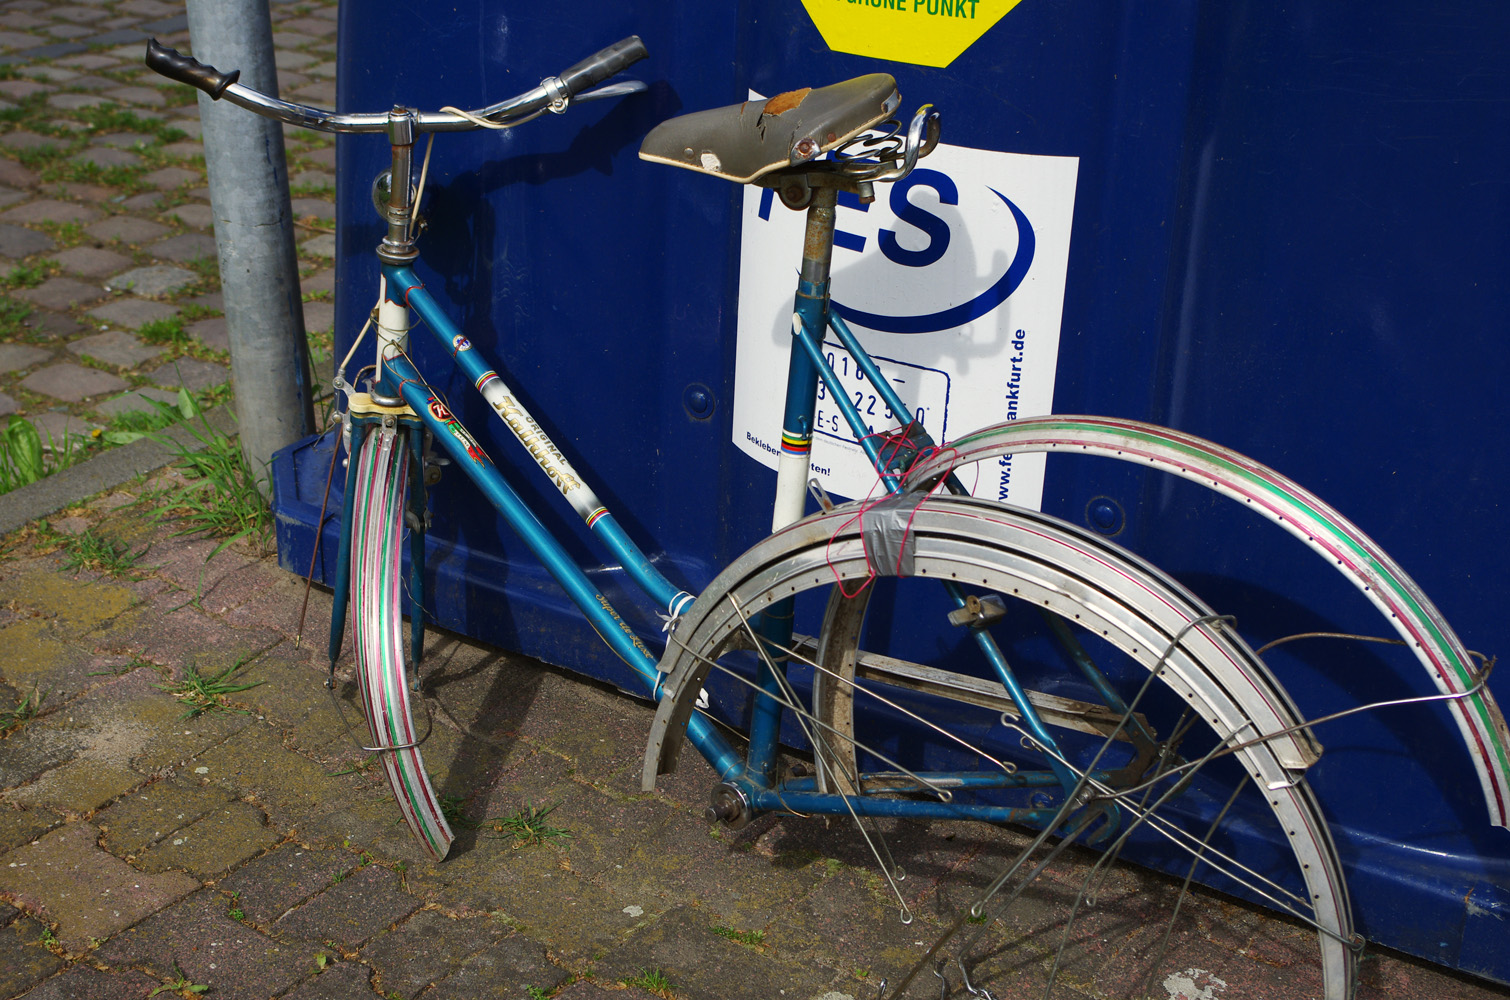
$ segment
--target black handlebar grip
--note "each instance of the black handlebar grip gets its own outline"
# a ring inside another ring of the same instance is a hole
[[[574,96],[621,71],[648,55],[644,45],[639,36],[630,36],[602,50],[562,72],[559,76],[569,94]]]
[[[229,85],[237,81],[240,74],[239,70],[223,73],[175,50],[162,45],[155,38],[148,41],[144,64],[154,71],[170,79],[196,87],[218,101]]]

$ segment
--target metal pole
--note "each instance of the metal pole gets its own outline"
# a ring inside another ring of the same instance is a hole
[[[302,305],[283,137],[280,125],[200,93],[199,104],[231,358],[241,446],[265,496],[269,493],[268,469],[273,452],[311,433],[314,423]],[[188,0],[187,11],[193,54],[200,61],[227,71],[241,70],[240,82],[270,95],[278,94],[269,0]]]

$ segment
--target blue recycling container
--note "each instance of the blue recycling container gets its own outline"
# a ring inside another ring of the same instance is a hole
[[[484,105],[525,89],[614,39],[641,34],[652,56],[633,70],[650,91],[498,133],[438,136],[427,191],[419,275],[671,578],[694,591],[768,529],[772,442],[762,394],[798,264],[792,217],[760,192],[637,160],[640,138],[668,116],[883,70],[896,76],[907,111],[926,100],[944,110],[944,148],[873,204],[840,206],[834,298],[949,437],[991,421],[1044,412],[1110,414],[1174,426],[1246,452],[1309,487],[1354,520],[1415,577],[1472,649],[1503,653],[1505,464],[1489,433],[1510,364],[1502,339],[1510,297],[1510,4],[1478,0],[1443,9],[1397,0],[1305,0],[1288,4],[1051,0],[751,0],[741,5],[589,0],[549,8],[506,0],[392,1],[341,7],[339,110]],[[1445,711],[1436,706],[1357,716],[1317,732],[1328,753],[1311,775],[1344,853],[1363,934],[1453,968],[1510,983],[1510,832],[1490,827],[1467,754]],[[978,471],[975,487],[1107,532],[1177,576],[1215,607],[1252,607],[1242,626],[1277,635],[1314,629],[1383,633],[1388,626],[1338,577],[1278,530],[1202,489],[1106,461],[1011,461]],[[436,488],[432,604],[442,625],[633,689],[629,676],[459,475]],[[338,140],[337,353],[342,355],[375,301],[380,227],[367,191],[388,157],[380,138]],[[1424,677],[1348,644],[1299,650],[1268,658],[1308,717],[1384,697],[1431,693]],[[314,440],[280,454],[275,467],[280,557],[290,570],[307,569],[331,450]],[[648,633],[658,625],[526,461],[509,478],[586,562],[603,592]],[[495,456],[522,455],[462,379],[438,386]],[[820,441],[813,459],[832,494],[863,495],[849,455]],[[420,366],[441,377],[447,361],[418,334]],[[335,527],[327,515],[318,581],[332,573]],[[1491,683],[1510,702],[1510,679]]]

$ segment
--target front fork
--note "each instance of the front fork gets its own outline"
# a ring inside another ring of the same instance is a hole
[[[348,463],[341,518],[341,531],[336,568],[329,647],[329,672],[326,685],[333,688],[335,665],[341,651],[352,584],[351,571],[353,509],[359,492],[357,458],[368,433],[393,433],[403,435],[408,454],[408,486],[403,518],[409,530],[410,577],[409,582],[410,653],[406,670],[411,690],[418,690],[425,621],[425,535],[430,523],[425,476],[425,426],[407,405],[389,406],[367,393],[352,393],[348,400],[349,446]]]

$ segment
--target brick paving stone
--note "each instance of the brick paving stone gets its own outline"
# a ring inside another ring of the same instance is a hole
[[[56,83],[66,82],[78,78],[80,74],[72,70],[59,66],[43,64],[25,66],[20,71],[23,75],[47,80]]]
[[[326,61],[308,67],[307,72],[313,76],[332,79],[337,75],[338,69],[338,65],[333,61]]]
[[[102,204],[112,200],[117,194],[115,189],[99,184],[91,184],[69,181],[58,185],[59,189],[72,200],[89,204]]]
[[[73,41],[58,41],[50,44],[46,44],[23,50],[19,55],[38,62],[51,60],[61,56],[87,52],[89,46]]]
[[[135,970],[113,970],[109,972],[100,971],[89,965],[80,963],[71,966],[60,974],[47,980],[25,995],[27,1000],[145,1000],[163,985]]]
[[[490,1000],[515,990],[522,991],[532,986],[547,994],[571,977],[568,971],[552,963],[544,946],[519,933],[506,938],[487,950],[470,956],[453,972],[419,995],[428,1000]],[[634,994],[624,993],[625,998]]]
[[[190,324],[187,328],[189,335],[206,346],[216,350],[229,351],[229,345],[227,325],[225,317],[210,317]]]
[[[108,12],[97,7],[77,5],[54,6],[50,12],[53,17],[59,18],[80,23],[91,23],[108,16]]]
[[[31,374],[21,381],[20,385],[30,391],[69,402],[78,402],[92,397],[118,393],[128,387],[125,381],[116,376],[69,362],[64,362],[49,366]]]
[[[92,107],[113,105],[117,102],[114,98],[96,94],[68,93],[53,94],[46,98],[46,102],[49,106],[62,110],[76,110]]]
[[[12,414],[16,413],[19,409],[19,405],[14,398],[5,393],[0,392],[0,417],[7,417]]]
[[[333,329],[334,323],[334,303],[320,301],[304,302],[303,311],[305,327],[307,331],[327,331]]]
[[[36,36],[19,32],[9,31],[2,31],[0,35],[0,48],[10,49],[23,48],[34,45],[37,40]]]
[[[0,182],[17,187],[31,187],[38,182],[37,175],[33,172],[15,161],[0,157]]]
[[[183,140],[163,146],[161,151],[166,155],[179,158],[203,157],[203,147],[197,136],[191,140]]]
[[[145,412],[152,413],[157,411],[143,397],[169,404],[177,403],[177,393],[151,387],[141,387],[134,390],[112,398],[95,406],[95,410],[107,418],[114,418],[129,413]]]
[[[376,995],[371,983],[372,971],[360,962],[333,961],[322,971],[301,983],[284,996],[282,1000],[368,1000]]]
[[[84,205],[47,199],[43,199],[13,207],[0,214],[0,220],[9,223],[46,223],[88,222],[99,217],[99,211]]]
[[[158,258],[182,262],[204,259],[217,259],[217,246],[213,237],[198,233],[186,233],[163,240],[148,248],[152,255]]]
[[[33,288],[21,289],[11,293],[15,297],[37,306],[61,310],[97,301],[106,296],[106,292],[97,284],[86,284],[67,277],[54,277]]]
[[[0,137],[0,146],[17,151],[24,151],[49,147],[58,147],[66,144],[58,138],[24,131],[9,132]]]
[[[275,63],[279,71],[300,69],[318,61],[316,57],[305,53],[286,50],[275,51]],[[284,74],[279,72],[280,86],[284,84],[286,78]]]
[[[310,197],[301,197],[292,199],[291,205],[293,213],[297,217],[313,216],[321,219],[334,220],[335,216],[335,210],[333,202],[318,198]]]
[[[210,987],[208,995],[227,1000],[263,1000],[279,994],[312,971],[312,953],[306,948],[295,949],[279,944],[245,924],[232,920],[226,913],[226,898],[216,890],[204,889],[125,930],[99,948],[94,955],[107,964],[138,967],[164,979],[175,977],[175,960],[187,978]]]
[[[89,246],[76,246],[60,253],[53,254],[52,258],[66,271],[88,277],[103,277],[117,272],[130,266],[131,262],[130,258],[105,248]]]
[[[19,79],[0,81],[0,93],[14,100],[21,100],[34,94],[50,91],[51,87],[33,80]]]
[[[192,118],[181,118],[175,119],[170,123],[172,127],[182,131],[188,139],[199,140],[202,135],[202,125],[198,117]]]
[[[296,32],[312,38],[317,38],[334,35],[335,23],[323,18],[307,16],[291,20],[280,22],[280,27],[286,31]]]
[[[6,852],[34,840],[61,823],[62,817],[51,810],[43,808],[36,809],[10,809],[0,810],[0,853]]]
[[[185,357],[146,374],[146,378],[155,384],[174,391],[181,386],[194,393],[230,381],[231,374],[227,366]]]
[[[121,297],[90,310],[89,314],[97,319],[131,329],[135,329],[146,323],[164,319],[177,315],[177,309],[167,304],[134,297]]]
[[[163,348],[146,344],[130,334],[123,331],[114,330],[72,341],[67,345],[69,351],[82,357],[87,357],[120,368],[134,368],[163,353]]]
[[[165,96],[154,87],[140,86],[128,86],[112,91],[112,96],[120,102],[151,107],[161,107],[167,103]]]
[[[335,82],[331,80],[319,80],[297,88],[291,91],[294,99],[320,107],[333,108],[336,102]]]
[[[234,893],[247,919],[260,927],[267,927],[295,907],[343,879],[360,864],[358,857],[346,851],[320,848],[309,848],[289,842],[239,868],[217,884],[224,893]]]
[[[0,373],[20,371],[52,356],[52,351],[20,344],[0,344]]]
[[[109,88],[119,87],[119,81],[95,75],[89,74],[78,77],[67,82],[68,89],[80,90],[97,91]]]
[[[56,972],[64,965],[63,960],[48,950],[43,942],[44,925],[28,917],[21,917],[0,931],[0,995],[9,997],[19,995]]]
[[[331,234],[321,234],[313,238],[305,241],[299,245],[300,254],[309,256],[324,258],[333,258],[335,254],[335,236]]]
[[[154,265],[134,269],[116,276],[106,283],[105,288],[115,291],[129,291],[139,295],[152,296],[164,295],[179,291],[197,282],[200,278],[195,272],[182,268],[160,265]]]
[[[158,18],[170,16],[181,12],[183,6],[165,3],[160,0],[127,0],[116,6],[116,10],[122,13],[135,15],[146,18]]]
[[[29,419],[38,432],[43,444],[44,449],[52,450],[63,446],[67,438],[87,438],[99,425],[67,412],[48,411],[30,415]],[[133,787],[140,782],[127,780],[125,787]],[[115,775],[109,779],[114,780],[121,776]],[[74,811],[87,812],[88,808]],[[113,794],[106,798],[114,798]]]
[[[127,149],[107,147],[88,148],[70,157],[70,162],[94,164],[102,168],[106,168],[137,165],[140,161],[139,155]]]
[[[295,907],[272,924],[272,932],[277,936],[293,940],[312,942],[335,941],[348,947],[356,947],[420,908],[420,902],[404,892],[399,877],[380,865],[368,865],[306,902]]]
[[[168,210],[165,214],[176,216],[183,224],[199,229],[213,229],[214,215],[212,206],[199,202],[188,202]]]
[[[306,293],[319,292],[333,292],[335,279],[335,268],[328,268],[301,279],[301,290]]]
[[[0,206],[11,205],[30,196],[26,193],[22,192],[6,186],[0,185]]]
[[[290,186],[296,188],[321,188],[328,189],[333,193],[335,185],[335,176],[329,172],[305,170],[294,175],[290,179]]]
[[[489,918],[450,918],[437,911],[420,911],[392,930],[373,939],[360,952],[361,956],[378,974],[385,990],[407,998],[416,996],[429,984],[439,982],[465,960],[485,950],[494,948],[509,935],[509,930]],[[556,983],[541,983],[547,990]],[[564,979],[564,970],[555,970]]]
[[[324,167],[334,171],[336,158],[334,145],[305,150],[299,154],[303,159],[313,164]]]
[[[284,30],[275,27],[273,34],[273,41],[276,49],[296,49],[316,42],[318,38],[313,36],[294,31]]]
[[[151,784],[124,796],[98,813],[94,819],[102,834],[102,846],[117,857],[130,858],[233,801],[229,793],[215,785],[195,783],[181,778],[169,778]]]
[[[140,872],[97,847],[98,831],[91,823],[70,823],[42,836],[33,844],[22,846],[4,856],[6,864],[0,866],[0,890],[58,923],[58,939],[69,950],[84,951],[94,938],[107,938],[198,888],[196,880],[177,872],[155,875]]]
[[[47,310],[35,310],[23,321],[24,325],[39,335],[52,339],[68,338],[84,331],[85,327],[67,315]]]
[[[143,133],[121,132],[114,132],[96,137],[90,140],[90,144],[94,146],[107,146],[122,149],[133,149],[139,147],[152,145],[156,140],[155,136]]]
[[[142,179],[145,183],[159,190],[165,190],[179,187],[183,184],[202,180],[202,176],[199,172],[179,167],[167,167],[144,175]]]
[[[128,197],[119,203],[124,210],[135,212],[149,212],[155,215],[162,211],[162,196],[158,192],[150,191]]]
[[[122,215],[103,220],[86,227],[86,231],[97,238],[105,240],[116,240],[127,243],[141,243],[155,238],[167,232],[167,227],[142,219]]]
[[[85,54],[64,57],[54,61],[56,64],[91,71],[119,65],[119,60],[107,56],[91,54]]]
[[[207,880],[219,876],[261,853],[281,840],[283,835],[268,826],[263,811],[248,802],[234,801],[212,811],[194,823],[159,841],[137,858],[136,866],[148,871],[185,870]]]

